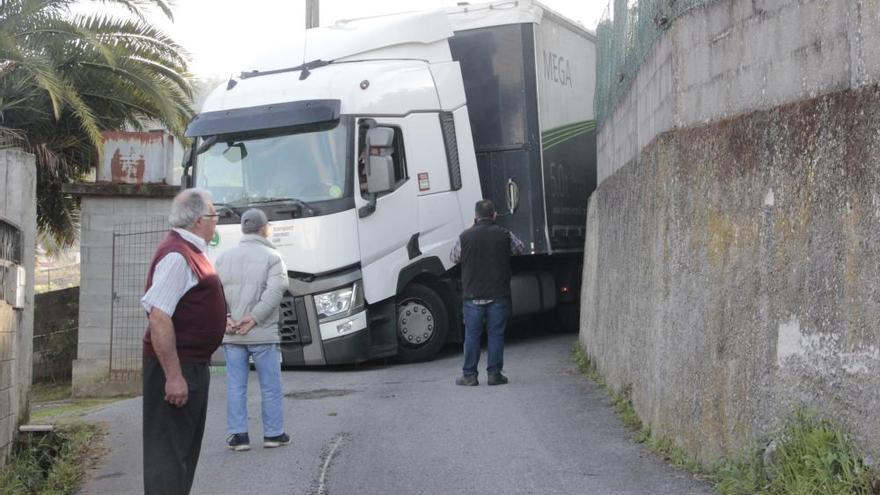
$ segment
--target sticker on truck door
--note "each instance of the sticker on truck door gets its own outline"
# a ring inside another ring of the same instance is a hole
[[[429,174],[427,172],[418,173],[419,192],[424,191],[430,190]]]

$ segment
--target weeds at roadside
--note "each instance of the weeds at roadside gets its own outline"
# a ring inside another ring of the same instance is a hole
[[[777,439],[765,449],[758,451],[749,458],[721,463],[715,470],[716,490],[723,495],[794,495],[829,494],[873,495],[880,492],[880,479],[877,472],[866,466],[862,459],[855,453],[855,449],[849,438],[829,421],[800,410]]]
[[[82,423],[80,417],[119,399],[71,399],[70,381],[51,383],[36,383],[31,390],[31,405],[30,424],[54,424],[54,431],[20,434],[16,439],[6,465],[0,472],[0,494],[43,495],[61,495],[77,493],[84,475],[103,454],[105,449],[103,439],[106,434],[106,426]]]
[[[636,443],[645,444],[648,449],[672,465],[686,470],[702,478],[708,475],[701,467],[694,457],[689,455],[686,451],[667,438],[652,434],[651,429],[643,424],[633,406],[631,385],[627,385],[616,391],[610,387],[598,371],[596,366],[576,341],[572,348],[572,360],[581,374],[596,383],[609,394],[614,408],[619,418],[624,425],[635,432],[633,439]]]
[[[780,434],[777,441],[769,442],[766,449],[749,449],[753,454],[737,460],[725,459],[708,469],[669,438],[652,434],[650,427],[643,425],[632,405],[630,384],[617,391],[613,390],[599,373],[596,366],[576,341],[572,348],[571,358],[580,373],[597,384],[608,393],[622,423],[635,431],[634,440],[645,445],[666,462],[713,482],[715,490],[722,495],[880,495],[880,473],[868,467],[857,454],[849,438],[831,422],[802,411],[797,411],[788,425]]]
[[[631,398],[632,394],[631,385],[627,385],[617,391],[608,385],[597,369],[595,365],[576,342],[572,348],[572,360],[581,374],[597,384],[610,395],[614,409],[618,414],[623,424],[633,430],[637,431],[636,441],[641,444],[651,435],[649,430],[646,435],[642,427],[642,423],[633,406]]]
[[[16,440],[6,466],[0,474],[0,493],[38,495],[65,495],[75,493],[87,470],[95,458],[99,457],[103,449],[103,438],[106,433],[105,427],[88,424],[70,424],[45,433],[22,434]]]

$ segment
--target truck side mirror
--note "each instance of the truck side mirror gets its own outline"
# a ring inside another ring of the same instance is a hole
[[[192,170],[192,164],[193,150],[191,146],[185,149],[183,158],[182,163],[182,168],[183,170],[181,178],[181,184],[183,188],[189,188],[193,187],[193,181],[191,172]]]
[[[371,193],[381,193],[392,189],[394,185],[394,170],[392,158],[389,156],[369,156],[369,164],[367,168],[367,191]]]
[[[366,143],[368,147],[390,148],[392,146],[394,135],[394,129],[387,127],[374,127],[367,130]]]
[[[184,188],[192,188],[194,185],[192,176],[188,167],[183,171],[181,178],[181,186]]]
[[[377,194],[391,190],[395,182],[393,159],[391,155],[394,136],[394,129],[386,127],[375,127],[367,130],[366,143],[368,156],[366,166],[367,192]]]

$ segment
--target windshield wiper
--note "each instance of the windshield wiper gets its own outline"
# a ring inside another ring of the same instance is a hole
[[[220,213],[222,217],[230,216],[234,216],[241,219],[241,213],[232,206],[228,204],[224,203],[213,203],[216,210]]]
[[[276,213],[294,213],[299,212],[301,216],[314,216],[315,212],[313,207],[300,199],[287,197],[288,198],[268,198],[248,201],[248,205],[291,205],[297,208],[288,210],[286,209],[276,210]]]

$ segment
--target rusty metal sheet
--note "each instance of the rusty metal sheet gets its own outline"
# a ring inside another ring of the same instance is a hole
[[[104,140],[104,156],[97,172],[97,181],[104,182],[135,184],[156,183],[171,183],[171,177],[173,170],[174,137],[164,131],[135,132],[107,131],[102,133]]]

